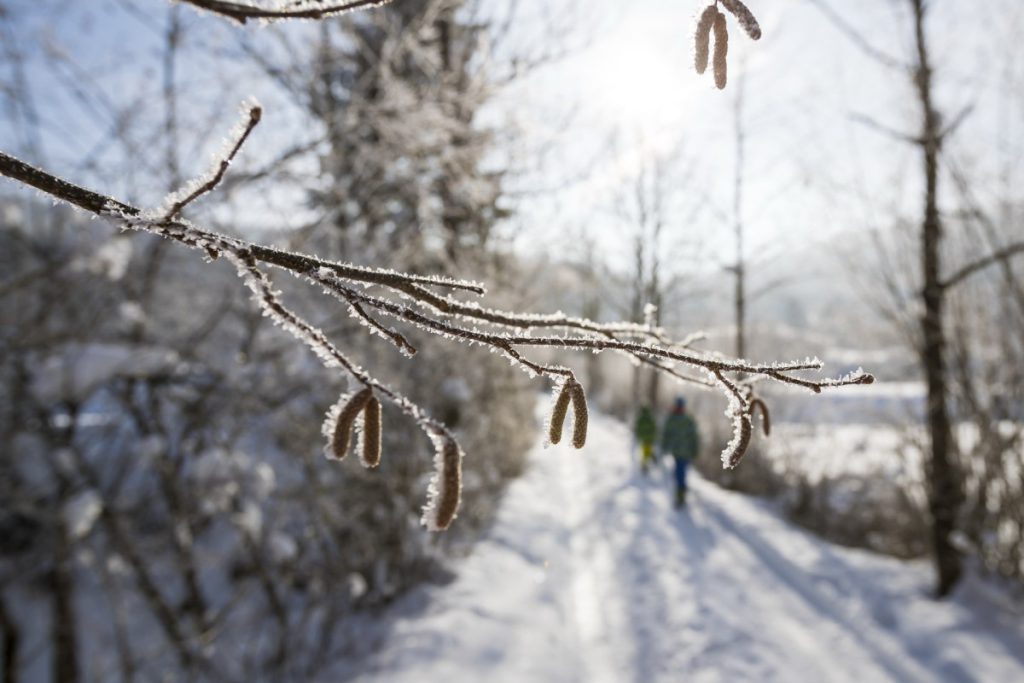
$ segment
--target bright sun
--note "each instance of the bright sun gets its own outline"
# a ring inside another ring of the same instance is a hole
[[[677,125],[685,115],[692,97],[695,81],[689,68],[690,62],[688,26],[666,26],[665,12],[632,14],[587,51],[583,76],[587,106],[611,123],[629,132],[651,133],[673,124]]]

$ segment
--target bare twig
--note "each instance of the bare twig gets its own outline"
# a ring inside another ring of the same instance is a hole
[[[300,2],[288,9],[263,7],[256,3],[228,0],[181,0],[181,1],[203,10],[229,18],[243,24],[251,19],[274,20],[302,19],[317,20],[359,9],[371,8],[387,4],[392,0],[347,0],[317,4],[306,2]]]
[[[1024,253],[1024,242],[1017,242],[1005,246],[979,259],[960,268],[945,279],[942,284],[943,288],[952,288],[968,278],[994,264],[1007,261],[1012,258]]]
[[[891,127],[867,115],[855,112],[850,115],[850,119],[855,122],[863,125],[875,131],[885,135],[897,141],[913,145],[920,145],[922,141],[919,135],[908,134]]]
[[[886,67],[908,71],[911,69],[908,64],[876,47],[870,40],[854,27],[829,4],[828,0],[809,0],[809,2],[817,8],[835,28],[845,35],[860,51],[872,59]]]
[[[248,110],[247,120],[236,140],[228,152],[219,162],[214,172],[208,180],[200,183],[183,198],[174,202],[167,212],[165,218],[171,220],[178,216],[187,205],[202,195],[212,191],[220,182],[234,158],[262,117],[262,109],[257,105],[251,105]]]

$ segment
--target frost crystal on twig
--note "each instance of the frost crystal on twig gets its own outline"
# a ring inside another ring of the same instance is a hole
[[[228,137],[225,152],[215,156],[215,164],[206,174],[195,179],[184,188],[170,195],[165,199],[164,204],[167,208],[162,217],[166,221],[176,218],[186,206],[200,197],[216,188],[223,178],[232,161],[262,117],[262,109],[257,102],[253,101],[244,106],[243,118]]]

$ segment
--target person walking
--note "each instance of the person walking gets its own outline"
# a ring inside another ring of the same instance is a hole
[[[648,406],[643,405],[637,415],[634,432],[635,437],[641,448],[641,472],[646,475],[654,459],[654,450],[657,437],[657,424],[652,410]]]
[[[695,421],[686,411],[686,400],[682,397],[677,397],[672,410],[666,419],[662,432],[661,445],[661,451],[671,455],[675,461],[675,475],[676,487],[675,506],[679,507],[685,504],[687,488],[687,470],[690,462],[698,456],[699,446],[699,435]]]

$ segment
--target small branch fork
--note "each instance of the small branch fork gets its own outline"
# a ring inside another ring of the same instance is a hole
[[[721,390],[729,400],[729,414],[734,420],[734,436],[722,458],[727,468],[737,466],[749,442],[753,410],[759,407],[765,420],[768,412],[762,400],[754,398],[751,383],[758,379],[768,379],[818,392],[825,388],[872,383],[872,376],[860,371],[838,379],[808,380],[793,373],[822,370],[821,361],[757,364],[692,350],[692,338],[674,343],[661,328],[629,323],[603,324],[558,313],[543,315],[489,309],[474,301],[459,300],[444,292],[453,290],[480,296],[486,293],[482,284],[463,280],[410,274],[324,260],[308,255],[275,249],[200,228],[182,217],[183,210],[219,185],[232,161],[261,118],[259,106],[249,106],[231,144],[209,174],[167,199],[162,209],[146,211],[76,185],[0,152],[0,174],[132,230],[152,233],[203,251],[212,259],[223,256],[232,262],[266,315],[312,349],[328,367],[341,367],[366,389],[387,398],[418,424],[435,445],[437,470],[423,521],[432,529],[445,528],[454,518],[458,503],[461,450],[451,432],[414,403],[351,361],[320,330],[283,305],[264,267],[273,266],[305,280],[346,304],[351,315],[409,357],[417,352],[412,342],[387,323],[397,321],[420,331],[470,345],[481,345],[501,354],[532,376],[545,376],[561,387],[572,386],[583,416],[585,399],[572,370],[566,367],[538,362],[525,355],[527,349],[544,347],[575,351],[618,352],[681,381]],[[336,422],[345,398],[330,412],[324,429],[329,438],[338,431]],[[678,365],[704,372],[705,378],[679,372]],[[726,373],[737,373],[745,379],[732,381]],[[572,443],[583,444],[585,433]]]

